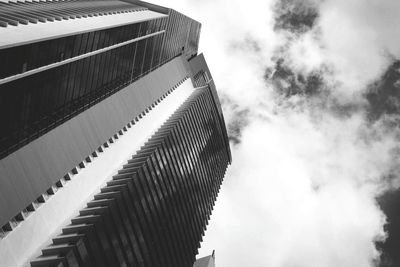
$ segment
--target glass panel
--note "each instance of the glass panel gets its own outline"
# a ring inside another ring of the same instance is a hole
[[[162,18],[148,22],[144,22],[70,36],[0,50],[0,60],[9,64],[0,64],[0,79],[16,74],[93,51],[163,29],[167,29],[166,33],[146,39],[52,69],[0,85],[1,114],[16,114],[12,120],[2,115],[2,132],[0,136],[0,158],[23,145],[26,140],[33,140],[61,123],[122,88],[148,71],[158,66],[162,57],[164,62],[178,56],[182,51],[176,48],[181,46],[182,42],[193,28],[187,26],[190,19],[182,16],[175,11],[171,11],[170,17]],[[194,21],[189,25],[198,25]]]

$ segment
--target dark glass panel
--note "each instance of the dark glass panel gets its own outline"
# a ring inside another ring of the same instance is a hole
[[[161,238],[162,245],[164,258],[163,262],[167,263],[170,266],[174,266],[171,263],[172,255],[172,245],[170,242],[172,238],[169,234],[170,234],[170,230],[168,228],[168,221],[167,217],[165,213],[166,212],[166,208],[159,184],[155,178],[152,167],[150,162],[151,154],[146,164],[142,167],[144,174],[146,177],[150,191],[152,191],[153,200],[155,204],[155,217],[157,217],[157,223],[156,227]]]
[[[71,58],[73,56],[74,42],[75,36],[70,36],[60,39],[61,43],[65,44],[65,59]]]
[[[145,73],[149,71],[150,69],[152,57],[153,47],[153,42],[154,38],[150,38],[146,39],[146,45],[143,62],[142,72]]]
[[[179,202],[177,190],[175,185],[172,181],[172,177],[171,173],[167,172],[168,164],[165,164],[166,158],[162,153],[161,143],[159,149],[155,154],[156,159],[157,157],[158,167],[160,168],[165,186],[169,194],[168,201],[167,207],[168,206],[171,218],[170,221],[173,227],[174,235],[181,241],[175,242],[179,248],[180,251],[184,251],[184,249],[188,244],[188,240],[186,234],[185,236],[186,231],[182,231],[184,226],[184,222],[182,210],[180,200]]]
[[[46,71],[41,72],[15,81],[0,85],[2,91],[0,96],[4,103],[1,109],[5,111],[12,111],[15,116],[12,120],[3,115],[2,121],[4,130],[0,138],[0,152],[3,156],[23,145],[28,140],[32,140],[85,109],[108,96],[160,64],[160,58],[164,63],[183,52],[175,47],[181,47],[182,40],[187,40],[186,36],[192,32],[192,27],[187,27],[189,19],[180,15],[176,11],[171,11],[170,17],[161,18],[149,22],[145,22],[71,36],[0,50],[0,59],[4,62],[11,62],[11,66],[0,64],[0,78],[2,78],[73,57],[128,40],[163,29],[167,29],[166,33],[99,54]],[[189,25],[199,25],[196,21]],[[194,29],[198,31],[199,27]]]
[[[135,78],[139,76],[142,72],[142,67],[144,56],[146,41],[147,40],[139,40],[141,41],[137,42],[137,48],[135,57],[135,61],[133,69],[133,75]]]

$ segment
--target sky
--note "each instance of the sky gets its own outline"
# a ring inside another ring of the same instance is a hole
[[[216,249],[216,267],[267,266],[277,267],[384,266],[399,266],[389,251],[396,248],[396,241],[385,247],[385,240],[393,239],[388,231],[396,225],[396,210],[393,203],[399,203],[396,191],[400,185],[399,172],[400,142],[400,95],[397,91],[400,86],[400,31],[400,1],[396,0],[205,0],[173,0],[167,1],[155,0],[151,3],[168,6],[201,22],[200,52],[204,53],[220,96],[230,137],[233,160],[224,181],[199,252],[199,257],[207,255]]]

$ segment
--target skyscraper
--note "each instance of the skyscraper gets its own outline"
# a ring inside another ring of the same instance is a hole
[[[140,1],[92,0],[0,2],[0,119],[1,123],[0,156],[0,266],[192,266],[226,169],[231,161],[230,150],[223,115],[211,74],[202,55],[197,55],[200,27],[199,23],[173,10]]]

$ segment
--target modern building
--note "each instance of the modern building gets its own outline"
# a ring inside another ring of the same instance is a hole
[[[197,260],[196,261],[193,267],[215,267],[215,251],[213,251],[213,253],[211,255],[203,257]]]
[[[197,56],[201,24],[171,9],[136,0],[71,0],[15,1],[1,0],[0,8],[0,266],[193,266],[197,252],[227,167],[232,162],[224,119],[213,79],[202,54]]]

